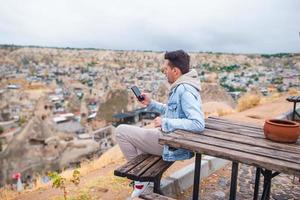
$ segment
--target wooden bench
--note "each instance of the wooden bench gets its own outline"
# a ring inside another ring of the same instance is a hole
[[[291,96],[286,99],[286,100],[295,104],[293,106],[292,119],[290,120],[294,121],[299,122],[300,115],[297,111],[296,106],[297,103],[300,103],[300,96]],[[295,181],[295,175],[293,178],[293,184]],[[298,120],[296,120],[295,116],[299,117],[298,118]],[[300,175],[299,177],[299,183],[300,181]]]
[[[163,160],[161,156],[157,156],[148,154],[141,154],[136,157],[122,166],[115,170],[114,173],[115,176],[126,177],[129,179],[136,181],[147,182],[154,182],[154,193],[157,193],[162,194],[161,190],[160,189],[160,183],[162,175],[173,163],[174,162],[168,162]]]
[[[299,118],[300,118],[300,114],[297,112],[296,108],[296,104],[299,103],[300,103],[300,96],[291,96],[286,99],[286,100],[290,102],[294,103],[292,116],[292,120],[295,121],[296,121],[295,118],[296,120],[295,116],[297,116]]]

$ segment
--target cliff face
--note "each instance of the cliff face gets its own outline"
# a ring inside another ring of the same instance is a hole
[[[227,104],[231,107],[234,108],[236,103],[235,103],[233,99],[221,86],[216,83],[203,83],[202,86],[201,96],[202,100],[203,103],[210,102],[222,102]]]
[[[113,121],[112,116],[117,113],[122,112],[126,112],[129,100],[129,97],[127,91],[122,89],[117,89],[115,90],[109,91],[106,98],[106,101],[101,104],[99,108],[98,117],[102,120],[109,121]]]
[[[4,152],[0,156],[1,167],[0,172],[0,185],[11,181],[11,175],[16,172],[20,172],[23,178],[32,178],[35,173],[44,173],[48,171],[58,170],[67,165],[71,162],[78,161],[83,157],[99,150],[99,143],[92,140],[82,141],[77,141],[73,136],[55,132],[42,120],[37,117],[33,117],[20,133],[18,133],[12,141],[8,145]]]

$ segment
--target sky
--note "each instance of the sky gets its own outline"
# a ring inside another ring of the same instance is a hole
[[[167,51],[178,49],[182,49],[187,51],[241,53],[277,53],[281,52],[300,53],[300,0],[294,0],[0,0],[0,44],[32,45],[55,47],[97,48],[102,49]]]

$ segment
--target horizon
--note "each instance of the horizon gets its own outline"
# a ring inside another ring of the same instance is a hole
[[[0,48],[5,48],[5,46],[9,47],[24,48],[41,48],[57,49],[61,49],[66,50],[64,49],[79,50],[87,50],[106,51],[123,51],[142,52],[149,52],[162,53],[167,51],[150,50],[144,49],[146,50],[138,49],[107,49],[91,47],[70,47],[48,46],[32,45],[12,44],[0,44]],[[300,50],[299,52],[284,52],[264,53],[256,53],[228,52],[223,52],[203,51],[187,51],[183,49],[185,51],[188,53],[201,53],[216,54],[220,54],[245,55],[267,55],[286,54],[291,54],[296,55],[300,54]],[[175,49],[173,50],[177,50],[179,49]]]

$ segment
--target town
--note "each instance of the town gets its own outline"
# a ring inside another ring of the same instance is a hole
[[[145,92],[151,93],[153,98],[163,102],[167,99],[169,86],[162,71],[163,52],[121,51],[86,49],[27,47],[8,45],[1,45],[0,50],[0,155],[1,160],[0,179],[2,185],[11,180],[8,174],[21,170],[28,179],[28,183],[32,182],[34,172],[44,173],[48,170],[58,170],[67,166],[80,165],[80,161],[89,158],[100,155],[115,144],[114,134],[114,126],[123,123],[133,123],[143,126],[148,124],[150,120],[157,116],[157,113],[147,113],[135,98],[130,88],[135,85]],[[268,55],[250,54],[228,54],[204,52],[191,52],[191,66],[199,73],[202,83],[214,83],[223,88],[235,101],[245,93],[253,91],[257,91],[266,96],[273,92],[284,92],[292,88],[299,90],[300,84],[300,54],[272,54]],[[14,156],[26,150],[23,157]],[[13,165],[8,164],[13,156],[15,160]]]

